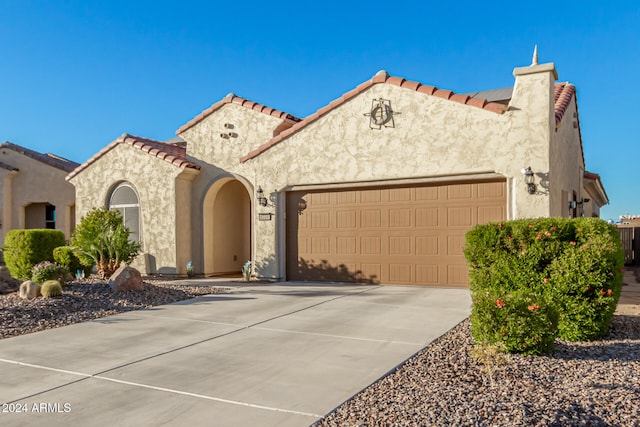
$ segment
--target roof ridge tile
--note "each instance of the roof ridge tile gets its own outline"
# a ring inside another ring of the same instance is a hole
[[[132,135],[124,133],[85,162],[74,169],[65,177],[67,181],[75,176],[102,157],[108,152],[120,144],[124,144],[140,150],[152,156],[168,162],[182,169],[186,168],[199,170],[200,166],[186,158],[186,147]]]
[[[225,105],[231,103],[237,104],[243,107],[294,123],[302,121],[302,119],[285,112],[238,96],[233,93],[229,93],[225,97],[213,104],[177,130],[175,134],[179,135],[194,126]]]

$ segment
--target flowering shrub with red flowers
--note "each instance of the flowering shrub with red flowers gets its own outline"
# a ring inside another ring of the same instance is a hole
[[[597,218],[544,218],[501,222],[475,226],[466,236],[465,255],[470,268],[470,287],[474,301],[471,319],[475,340],[491,342],[509,340],[508,351],[532,354],[552,349],[546,343],[531,351],[532,344],[520,327],[544,314],[549,319],[532,324],[543,327],[554,318],[553,309],[559,314],[557,326],[553,331],[560,339],[579,341],[596,339],[606,333],[619,297],[622,283],[623,253],[618,232],[614,227]],[[549,338],[537,331],[531,331],[531,336],[543,341]],[[505,305],[501,307],[495,302],[499,299]]]
[[[476,341],[487,344],[502,343],[506,352],[538,355],[549,352],[553,347],[557,332],[559,314],[554,304],[550,303],[538,294],[527,290],[514,291],[505,293],[487,290],[473,293],[472,333]]]

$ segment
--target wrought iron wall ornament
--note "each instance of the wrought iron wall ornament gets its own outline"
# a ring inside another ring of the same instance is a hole
[[[393,128],[395,127],[393,116],[395,114],[402,114],[398,112],[393,111],[390,100],[381,98],[372,100],[372,104],[370,112],[363,115],[370,118],[370,128],[380,130],[383,126]]]

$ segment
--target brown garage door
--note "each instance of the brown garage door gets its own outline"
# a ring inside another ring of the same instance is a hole
[[[382,187],[359,189],[291,192],[287,194],[287,278],[291,280],[366,282],[398,284],[413,284],[464,287],[468,285],[467,268],[463,254],[464,234],[475,224],[506,219],[506,186],[504,180],[498,181],[413,186],[409,187]]]

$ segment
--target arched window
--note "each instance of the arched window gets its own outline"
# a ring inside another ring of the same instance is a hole
[[[138,197],[136,192],[130,184],[126,183],[120,183],[113,191],[109,200],[109,210],[117,210],[121,212],[125,225],[131,232],[129,240],[141,242],[140,223],[140,210]]]

